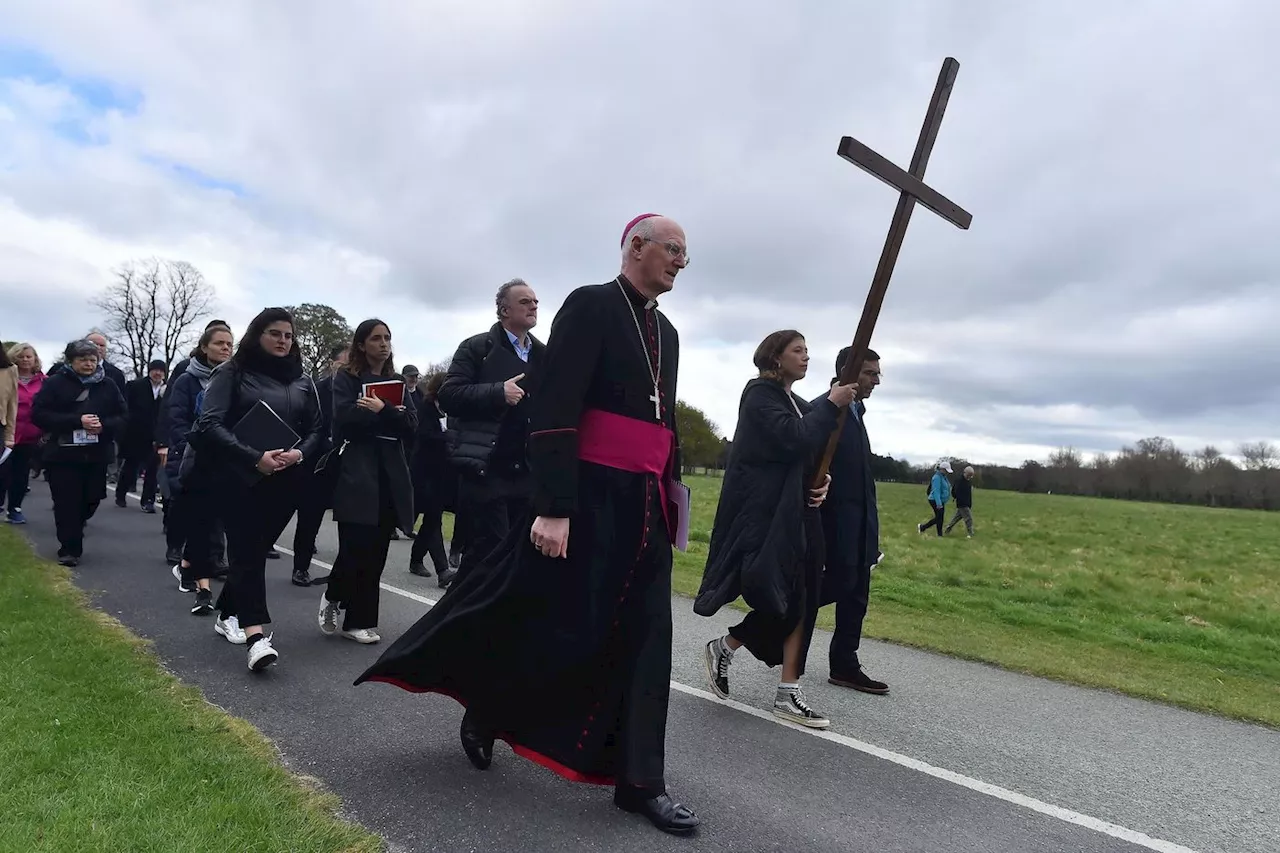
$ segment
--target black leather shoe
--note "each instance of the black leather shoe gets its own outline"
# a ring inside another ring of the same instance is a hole
[[[305,587],[311,585],[312,580],[307,569],[293,570],[291,581],[293,585]]]
[[[417,576],[424,577],[430,577],[431,574],[422,561],[412,562],[409,568],[409,572]]]
[[[668,793],[664,793],[657,797],[645,799],[643,794],[623,793],[622,789],[616,789],[614,799],[615,805],[627,812],[644,815],[656,827],[665,832],[678,835],[690,834],[700,825],[700,820],[691,809],[672,800]]]
[[[268,559],[280,559],[281,555],[279,551],[273,548],[268,551],[266,555]]]
[[[854,689],[862,692],[879,695],[883,695],[889,693],[889,686],[885,683],[872,679],[865,674],[860,665],[855,666],[841,670],[832,669],[828,680],[830,684]]]
[[[478,769],[485,770],[491,765],[493,753],[494,737],[490,734],[483,731],[468,715],[464,715],[460,729],[460,737],[463,748],[472,764]]]

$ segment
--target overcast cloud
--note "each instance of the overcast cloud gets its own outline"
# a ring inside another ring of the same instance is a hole
[[[730,433],[755,342],[779,326],[804,330],[817,363],[802,392],[822,394],[837,350],[851,340],[896,199],[893,191],[835,156],[840,136],[853,135],[905,168],[943,57],[962,64],[926,180],[975,216],[966,232],[917,207],[873,344],[884,358],[885,382],[871,404],[873,449],[920,462],[945,455],[1016,464],[1069,442],[1087,452],[1111,451],[1146,435],[1165,434],[1187,448],[1276,437],[1280,414],[1280,242],[1274,234],[1280,218],[1280,115],[1266,58],[1280,25],[1280,6],[1264,2],[773,4],[769,3],[409,2],[365,5],[117,2],[91,5],[0,0],[0,335],[36,340],[49,354],[96,319],[86,301],[121,261],[156,254],[192,261],[218,289],[219,313],[241,328],[262,305],[319,300],[334,305],[353,322],[375,314],[391,321],[399,363],[446,359],[462,336],[488,327],[495,286],[518,274],[533,283],[544,303],[543,334],[567,291],[616,274],[621,227],[636,213],[657,209],[686,227],[692,262],[663,304],[682,334],[680,393]]]

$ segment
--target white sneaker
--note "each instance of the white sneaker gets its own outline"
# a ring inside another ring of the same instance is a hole
[[[318,624],[321,632],[327,635],[332,635],[338,632],[338,622],[341,610],[340,605],[327,599],[326,593],[322,592],[321,600],[318,613]]]
[[[228,617],[225,621],[219,616],[215,619],[214,626],[214,631],[225,638],[232,644],[245,644],[247,639],[245,634],[239,625],[237,616]]]
[[[178,591],[185,593],[189,593],[193,590],[185,586],[183,582],[181,568],[180,564],[175,564],[172,569],[172,574],[178,582]]]
[[[249,669],[256,672],[276,663],[279,657],[278,653],[271,644],[272,635],[259,638],[248,650],[247,657],[247,664]]]
[[[380,635],[373,629],[364,628],[351,631],[344,630],[340,631],[341,636],[365,644],[376,643],[380,641]]]

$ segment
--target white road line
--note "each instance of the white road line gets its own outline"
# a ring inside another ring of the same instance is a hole
[[[731,700],[721,700],[712,693],[672,680],[670,684],[672,689],[800,733],[828,741],[1003,801],[1161,853],[1198,853],[1191,848],[1027,796],[1017,792],[952,771],[834,732],[810,729],[781,721],[766,711]],[[380,589],[432,607],[437,601],[380,581]],[[313,558],[312,564],[332,571],[332,565]],[[293,556],[295,552],[277,545],[277,551]]]

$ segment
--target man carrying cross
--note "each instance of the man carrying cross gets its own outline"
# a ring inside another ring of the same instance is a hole
[[[679,349],[677,332],[656,304],[688,262],[685,233],[672,219],[648,213],[629,222],[622,235],[622,273],[606,283],[581,287],[570,294],[553,321],[543,368],[548,378],[530,411],[528,450],[533,486],[532,507],[493,553],[455,581],[444,598],[355,681],[384,681],[412,691],[434,691],[454,696],[467,708],[460,734],[464,750],[477,769],[489,767],[495,738],[506,740],[518,754],[575,781],[614,785],[616,806],[643,815],[663,831],[684,834],[700,825],[695,813],[666,794],[664,752],[672,652],[671,575],[676,512],[668,503],[680,471],[674,412]]]

